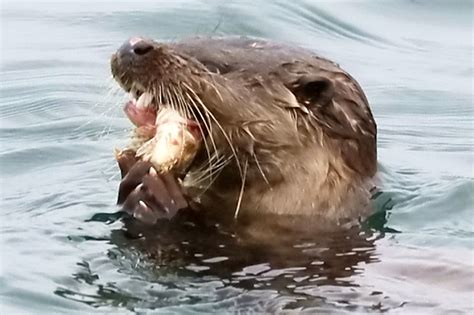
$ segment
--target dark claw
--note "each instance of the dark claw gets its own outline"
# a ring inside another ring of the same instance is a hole
[[[129,172],[125,175],[120,184],[118,197],[117,204],[121,204],[125,202],[125,200],[130,193],[140,184],[141,184],[144,176],[149,173],[150,168],[152,167],[151,163],[147,162],[140,161],[135,163],[131,168]]]
[[[171,173],[161,174],[154,172],[150,172],[152,165],[148,162],[136,161],[134,154],[123,153],[116,157],[123,177],[119,187],[118,199],[117,203],[122,206],[123,210],[144,223],[151,224],[155,224],[158,219],[170,219],[174,217],[179,210],[187,207],[188,203],[185,198],[182,190],[176,178]]]
[[[150,224],[155,224],[160,217],[157,211],[155,211],[144,202],[144,201],[140,200],[133,211],[132,215],[137,219],[145,223]]]

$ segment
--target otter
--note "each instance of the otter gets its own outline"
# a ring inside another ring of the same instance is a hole
[[[111,58],[111,71],[118,84],[135,99],[148,93],[148,110],[156,111],[161,107],[171,106],[179,111],[183,117],[198,122],[203,141],[203,145],[183,174],[157,173],[148,162],[139,160],[131,149],[117,157],[123,178],[120,185],[118,203],[137,218],[153,223],[160,218],[172,218],[178,210],[186,208],[201,209],[218,217],[264,226],[278,218],[286,222],[316,222],[320,225],[340,226],[350,222],[359,222],[371,213],[371,197],[377,171],[376,126],[367,98],[356,80],[337,64],[306,49],[259,39],[241,37],[223,38],[198,37],[175,42],[163,43],[137,36],[126,41]]]

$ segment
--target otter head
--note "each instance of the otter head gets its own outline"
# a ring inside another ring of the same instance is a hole
[[[341,206],[345,197],[341,194],[351,194],[363,180],[374,175],[376,169],[375,124],[366,99],[357,83],[336,65],[324,59],[315,57],[305,51],[291,50],[296,56],[258,53],[259,47],[244,41],[240,43],[246,48],[233,55],[229,49],[221,56],[212,54],[221,48],[207,50],[204,45],[196,48],[209,56],[186,54],[186,49],[141,38],[132,38],[123,44],[113,56],[111,62],[112,74],[125,91],[130,92],[137,105],[146,109],[139,114],[129,111],[132,121],[149,121],[142,116],[142,112],[153,117],[161,106],[170,106],[187,119],[197,121],[204,142],[190,167],[188,185],[211,193],[223,200],[237,201],[237,210],[242,203],[251,210],[276,213],[329,212]],[[208,61],[225,55],[233,62],[222,60]],[[236,58],[249,59],[248,64],[235,62]],[[254,55],[245,56],[246,49]]]

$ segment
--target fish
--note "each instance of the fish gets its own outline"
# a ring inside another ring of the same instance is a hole
[[[144,161],[149,161],[158,172],[168,172],[183,173],[193,160],[200,147],[201,139],[199,132],[200,129],[197,122],[185,118],[177,111],[168,107],[158,110],[155,126],[155,133],[153,137],[141,145],[136,152],[136,157]]]

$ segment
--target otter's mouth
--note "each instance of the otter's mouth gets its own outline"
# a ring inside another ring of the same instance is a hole
[[[183,173],[187,167],[191,164],[199,148],[202,136],[200,124],[195,120],[187,118],[179,111],[168,104],[160,103],[155,95],[149,92],[138,89],[134,87],[130,89],[130,100],[125,103],[124,112],[136,128],[133,133],[131,146],[132,150],[136,151],[136,157],[145,161],[151,162],[157,171],[167,172],[172,171],[176,173]]]
[[[200,125],[198,122],[193,119],[187,118],[182,115],[174,115],[174,119],[171,121],[168,120],[164,121],[157,121],[158,113],[165,109],[170,109],[170,105],[159,103],[154,95],[149,92],[143,92],[140,90],[133,88],[130,93],[130,100],[124,105],[124,111],[129,119],[136,127],[141,128],[143,127],[151,129],[155,128],[160,124],[169,123],[171,122],[180,124],[186,127],[193,135],[197,139],[202,137]]]

